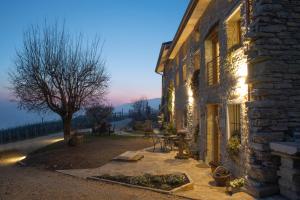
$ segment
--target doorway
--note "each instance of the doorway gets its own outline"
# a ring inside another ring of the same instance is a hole
[[[207,131],[206,152],[206,160],[205,158],[206,163],[207,163],[211,162],[209,161],[220,162],[220,143],[219,124],[219,106],[214,104],[210,105],[207,105],[206,121],[207,125]]]

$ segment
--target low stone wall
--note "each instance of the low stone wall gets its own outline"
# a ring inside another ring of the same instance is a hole
[[[294,200],[299,200],[300,198],[300,143],[298,142],[284,142],[282,143],[272,143],[271,142],[270,147],[273,151],[273,155],[279,156],[281,160],[281,164],[277,174],[280,177],[278,181],[279,186],[281,194],[289,199]]]

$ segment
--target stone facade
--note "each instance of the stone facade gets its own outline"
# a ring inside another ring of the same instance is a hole
[[[232,171],[235,176],[242,176],[246,178],[248,191],[255,196],[268,196],[279,192],[279,184],[277,172],[281,163],[280,158],[272,153],[270,147],[270,142],[293,141],[300,131],[300,10],[300,1],[296,0],[212,0],[200,6],[205,8],[188,36],[182,39],[180,35],[170,44],[162,70],[163,76],[162,105],[173,101],[172,108],[164,114],[172,117],[166,118],[179,129],[186,128],[192,136],[198,136],[193,145],[196,144],[200,159],[206,162],[217,160]],[[231,107],[235,108],[234,116],[238,116],[234,123],[239,124],[240,140],[239,154],[233,156],[228,153],[229,140],[232,136],[231,114]],[[200,1],[192,0],[185,15],[194,20],[194,14]],[[210,73],[209,66],[212,62],[219,67],[213,78],[214,85],[209,84]],[[197,91],[192,88],[193,76],[198,75]],[[171,56],[180,40],[182,44],[174,57]],[[179,30],[184,32],[185,25],[181,24]],[[174,94],[169,96],[171,87]],[[214,136],[211,132],[218,132]],[[168,99],[172,95],[172,101]],[[217,55],[213,54],[217,51]]]

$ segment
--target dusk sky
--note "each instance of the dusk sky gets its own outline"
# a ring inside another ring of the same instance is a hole
[[[20,0],[2,0],[0,6],[0,97],[5,98],[9,98],[8,83],[8,72],[13,66],[13,61],[15,54],[15,50],[19,48],[21,44],[23,31],[30,25],[41,24],[46,20],[52,22],[57,20],[66,22],[66,28],[73,34],[83,33],[88,38],[92,38],[97,34],[105,41],[104,50],[104,57],[107,63],[106,67],[111,77],[111,81],[108,99],[115,105],[129,102],[141,96],[145,96],[149,98],[161,97],[161,77],[153,72],[157,61],[161,43],[167,41],[172,40],[189,1],[187,0],[79,0],[28,0],[24,1]]]

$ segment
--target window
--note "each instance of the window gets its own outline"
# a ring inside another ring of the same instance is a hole
[[[240,7],[234,11],[230,17],[226,20],[227,24],[226,28],[227,36],[227,45],[228,49],[230,49],[241,45],[242,41],[241,21],[241,9]]]
[[[206,63],[207,69],[206,67],[207,75],[207,82],[208,86],[212,86],[218,84],[220,80],[220,71],[219,48],[218,29],[217,27],[213,29],[207,38],[205,42],[205,57]]]
[[[240,104],[230,104],[232,105],[228,105],[228,110],[229,124],[228,122],[229,128],[229,138],[234,135],[236,134],[240,134],[241,130],[241,108]]]

